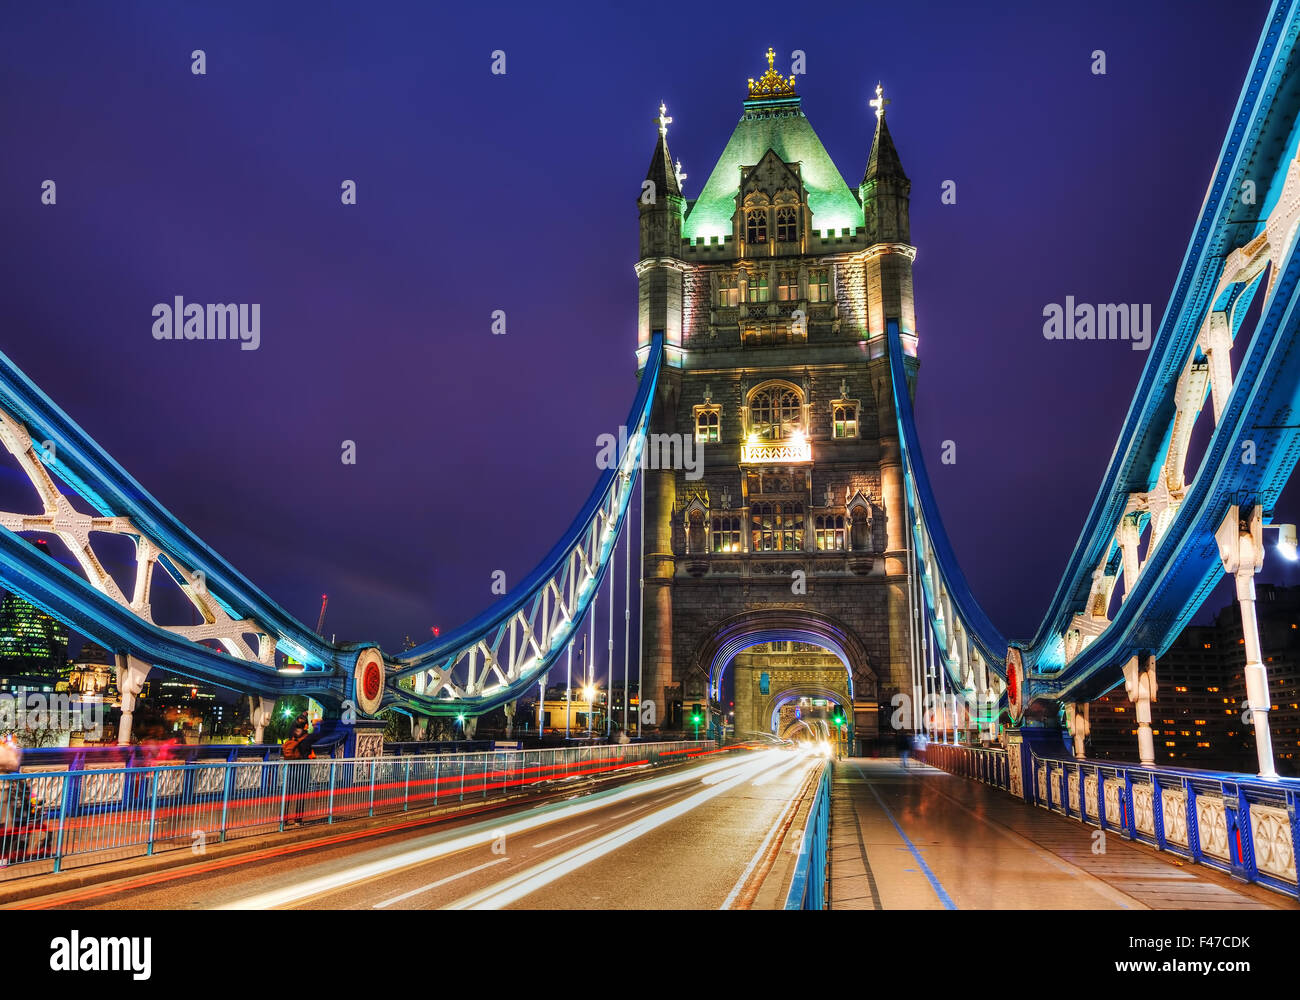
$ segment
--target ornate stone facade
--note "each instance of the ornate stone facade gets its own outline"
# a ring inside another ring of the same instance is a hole
[[[871,155],[858,189],[850,190],[808,123],[792,85],[772,86],[745,100],[742,117],[698,198],[688,199],[680,188],[663,125],[638,204],[641,222],[638,331],[642,362],[652,336],[663,334],[667,349],[652,420],[652,433],[690,435],[703,449],[700,470],[646,470],[644,697],[659,702],[665,728],[681,728],[681,704],[704,696],[712,664],[704,659],[721,624],[747,615],[759,626],[766,609],[814,612],[826,634],[847,636],[859,659],[850,668],[872,679],[853,716],[861,735],[876,728],[877,709],[888,712],[891,694],[910,689],[905,532],[901,461],[885,337],[901,337],[911,375],[916,365],[907,180],[883,117],[878,114]]]

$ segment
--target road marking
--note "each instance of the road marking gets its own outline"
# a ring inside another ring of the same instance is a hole
[[[588,830],[595,829],[599,824],[594,823],[578,829],[538,843],[531,845],[532,849],[541,848],[565,839]]]
[[[735,771],[734,775],[684,799],[586,844],[573,849],[449,905],[447,909],[499,909],[518,901],[596,860],[632,842],[655,829],[693,810],[708,801],[745,783],[773,763],[767,753],[756,759],[752,758]]]
[[[945,909],[954,910],[959,909],[956,905],[932,871],[918,850],[900,826],[872,783],[858,765],[854,764],[854,767],[865,782],[887,817],[907,846],[907,848],[919,865],[940,900],[944,905]]]
[[[268,909],[289,905],[317,895],[381,877],[471,848],[490,845],[501,835],[514,836],[534,831],[539,827],[569,819],[615,804],[637,799],[664,789],[694,782],[700,774],[736,768],[735,760],[728,759],[715,761],[687,771],[639,781],[628,787],[584,796],[577,801],[543,806],[509,823],[488,821],[466,828],[457,836],[438,840],[433,844],[277,889],[223,904],[215,909]]]
[[[753,871],[765,853],[772,839],[778,830],[783,824],[793,809],[797,807],[801,799],[793,798],[779,814],[777,818],[732,890],[718,909],[723,910],[728,910],[736,899]],[[782,774],[789,767],[773,773]]]
[[[375,909],[384,908],[402,901],[491,867],[509,859],[502,857],[439,880],[374,905]]]

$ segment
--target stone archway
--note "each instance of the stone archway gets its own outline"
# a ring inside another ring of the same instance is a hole
[[[863,642],[849,627],[827,615],[805,609],[772,607],[752,610],[724,620],[699,644],[691,664],[692,673],[702,682],[716,711],[722,713],[721,697],[723,676],[736,663],[735,720],[736,736],[771,730],[766,716],[772,712],[772,700],[779,691],[807,689],[852,709],[853,733],[860,747],[878,738],[878,681]],[[789,650],[767,649],[772,644],[788,644]],[[746,654],[757,646],[763,649],[762,653]]]
[[[761,700],[755,713],[759,718],[768,720],[772,732],[779,736],[784,735],[779,724],[779,716],[782,708],[790,703],[804,698],[821,699],[847,709],[848,705],[843,687],[828,685],[804,683],[786,687]],[[821,713],[814,712],[815,715],[829,717],[829,712]]]

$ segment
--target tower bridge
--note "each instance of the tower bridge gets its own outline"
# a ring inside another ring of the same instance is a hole
[[[1037,631],[1027,639],[1004,636],[967,586],[923,464],[912,400],[923,357],[912,276],[911,184],[887,125],[894,106],[877,85],[859,182],[851,186],[826,152],[791,78],[769,66],[738,98],[740,118],[696,197],[669,150],[670,116],[661,104],[648,168],[635,199],[640,237],[632,409],[589,498],[535,570],[474,620],[407,651],[329,641],[291,615],[157,500],[7,358],[0,357],[0,442],[39,497],[39,510],[0,512],[0,575],[6,586],[115,654],[127,743],[135,697],[156,668],[241,690],[258,698],[259,735],[278,697],[310,694],[348,740],[348,757],[380,756],[380,713],[472,719],[571,674],[575,642],[596,650],[609,688],[636,675],[638,737],[689,732],[688,707],[708,706],[710,731],[721,739],[732,700],[736,734],[779,733],[782,707],[803,698],[825,699],[847,713],[848,745],[860,753],[893,736],[892,724],[929,737],[928,763],[1059,813],[1295,894],[1296,785],[1276,778],[1269,734],[1270,691],[1254,620],[1254,578],[1268,557],[1264,532],[1275,529],[1294,552],[1294,529],[1274,522],[1278,499],[1300,456],[1300,353],[1292,350],[1300,320],[1300,129],[1299,4],[1280,0],[1272,8],[1230,121],[1180,268],[1103,479]],[[1156,769],[1150,729],[1164,652],[1225,573],[1234,580],[1243,624],[1243,671],[1259,756],[1258,775],[1168,774]],[[1083,759],[1090,700],[1121,687],[1135,706],[1137,764],[1106,770]],[[110,574],[96,547],[107,534],[130,539],[136,556],[128,586]],[[198,625],[161,620],[156,588],[172,586],[195,608]],[[691,441],[680,462],[646,461],[648,442]],[[42,557],[22,536],[56,536],[71,557],[62,562]],[[1210,425],[1203,454],[1191,453],[1197,422]],[[1249,183],[1259,202],[1243,213],[1240,194]]]

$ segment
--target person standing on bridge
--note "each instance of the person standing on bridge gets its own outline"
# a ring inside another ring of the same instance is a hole
[[[900,762],[900,767],[905,770],[908,769],[911,750],[911,738],[909,734],[906,730],[900,729],[896,731],[896,746]]]
[[[305,710],[295,718],[289,736],[282,746],[282,758],[286,761],[297,761],[314,759],[315,755],[311,748],[316,738],[310,731],[310,720]],[[309,775],[308,769],[292,766],[286,780],[292,785],[296,780],[303,787],[304,791],[293,793],[295,809],[293,819],[285,821],[300,825],[303,819],[304,809],[305,789]]]

